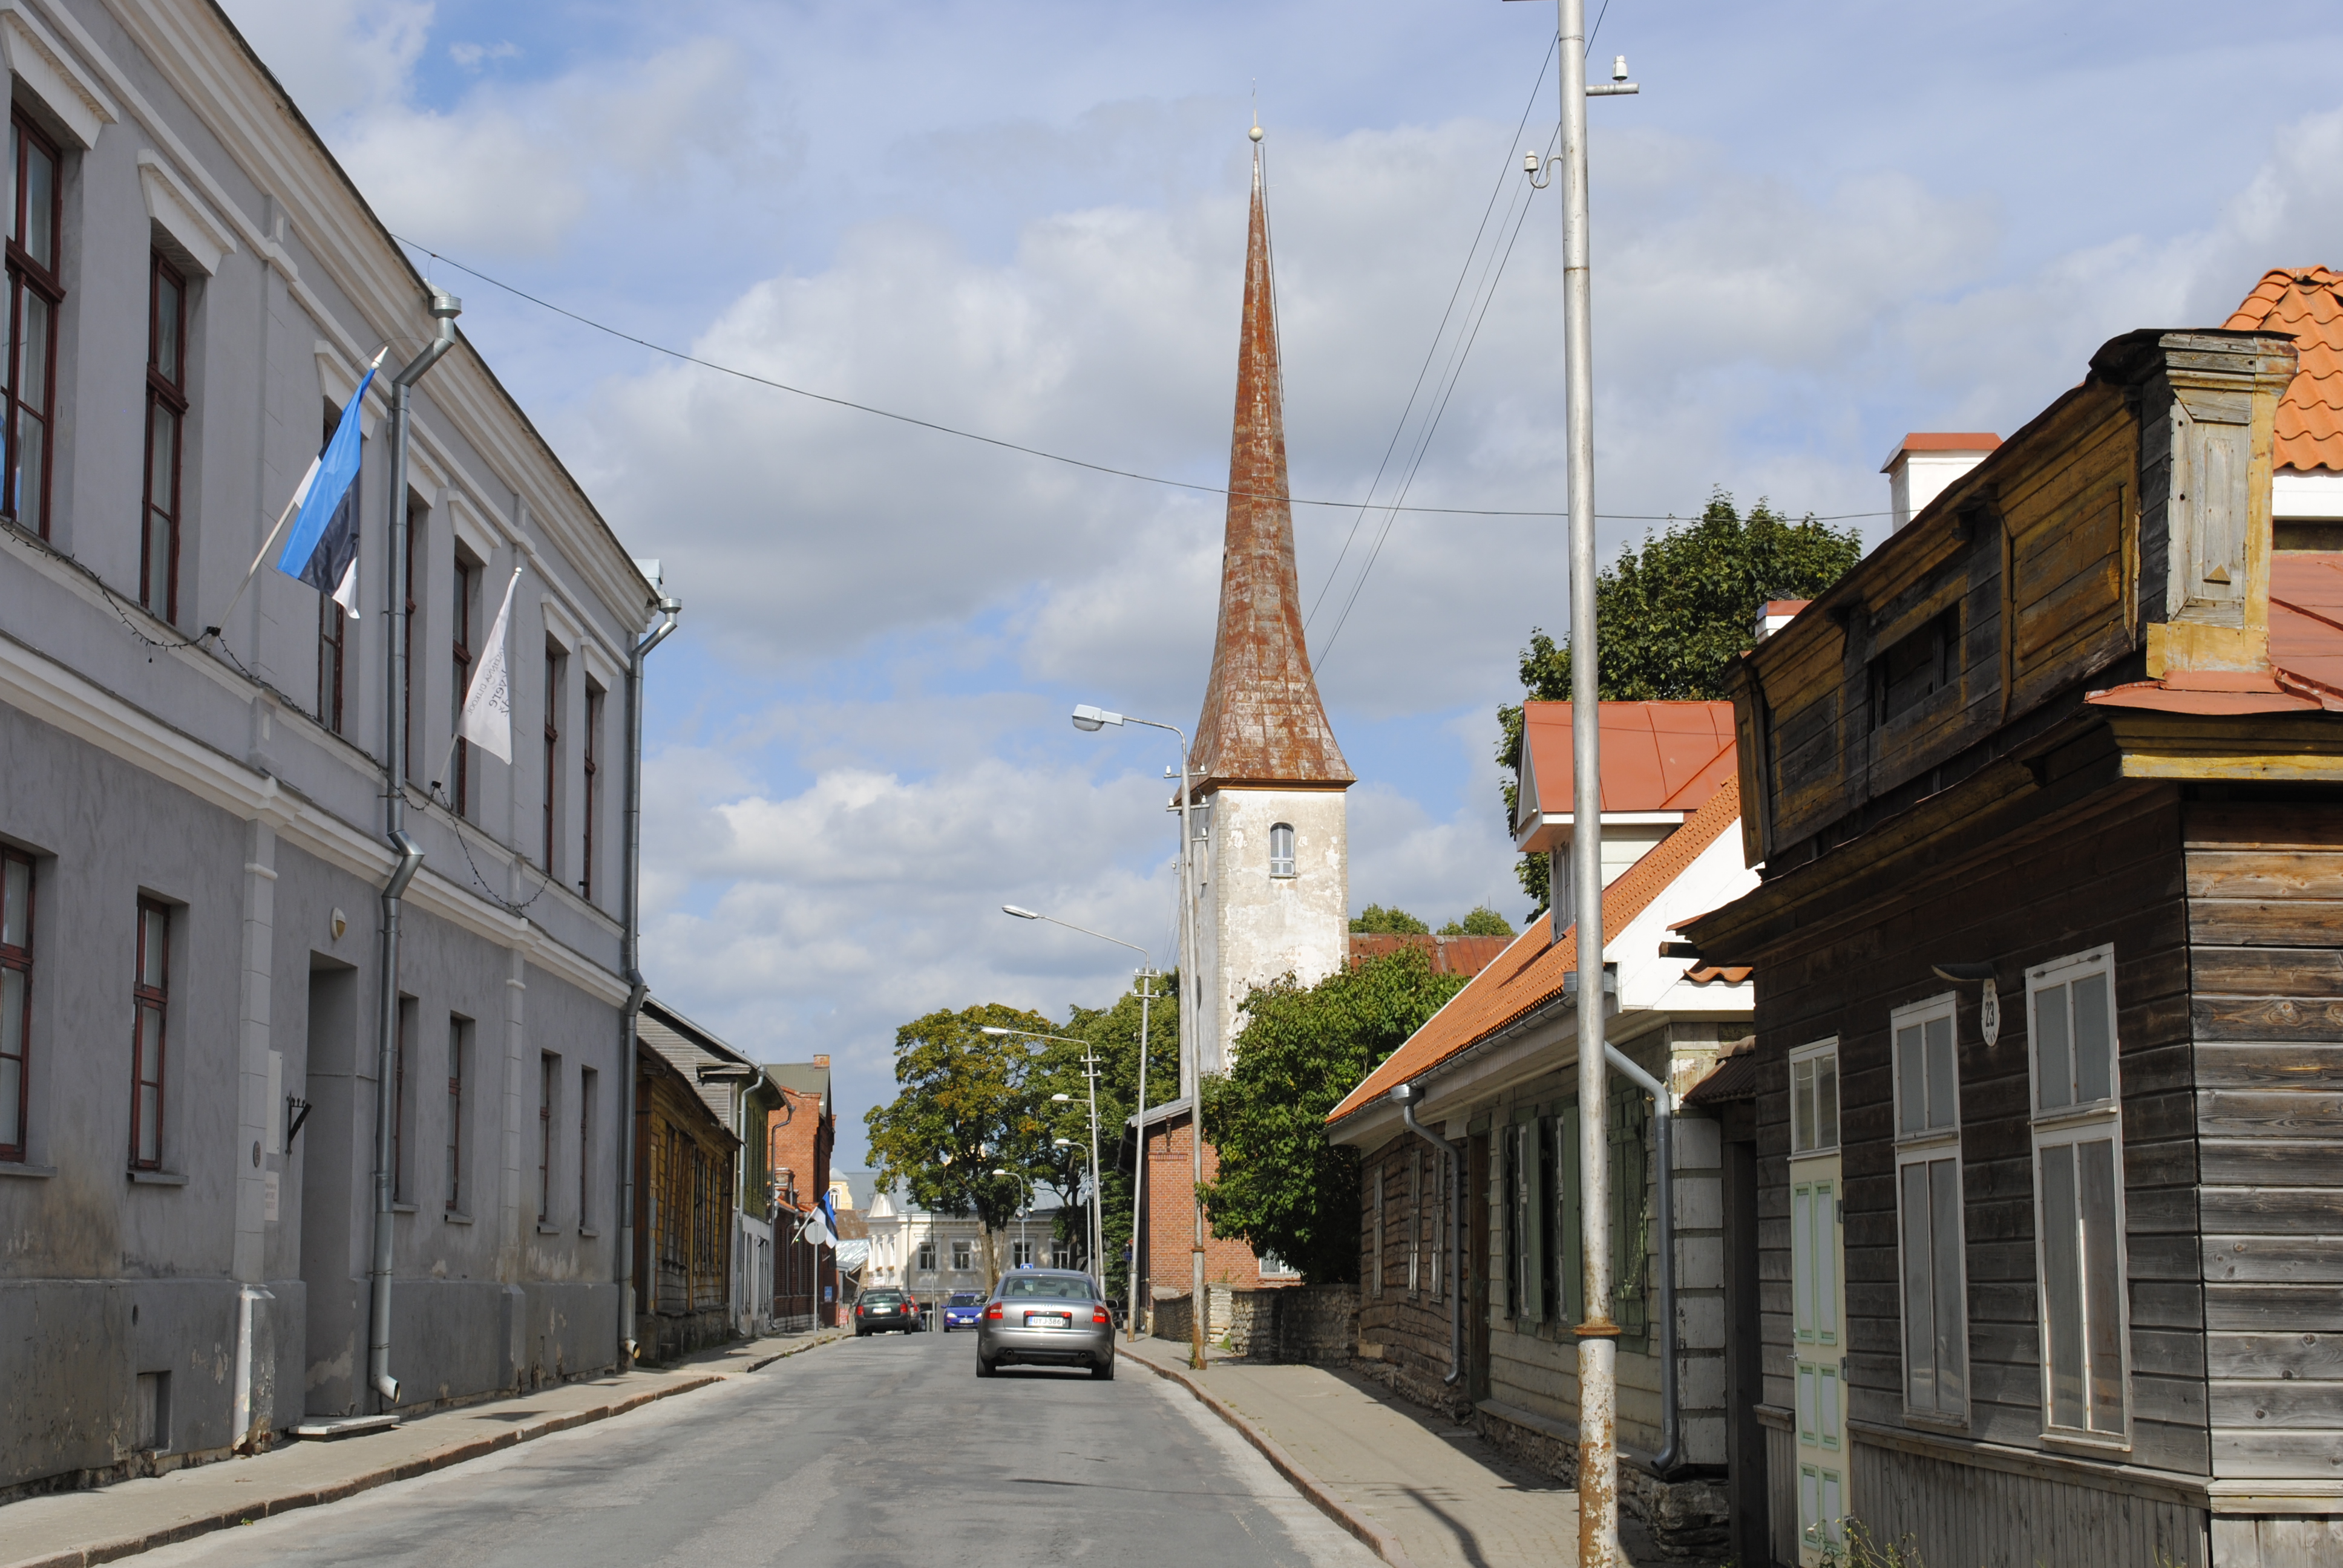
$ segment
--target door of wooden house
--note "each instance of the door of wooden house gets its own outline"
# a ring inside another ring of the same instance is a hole
[[[1847,1486],[1847,1441],[1845,1430],[1845,1280],[1836,1047],[1835,1040],[1799,1049],[1791,1054],[1791,1183],[1799,1564],[1805,1568],[1845,1558],[1845,1522],[1853,1510]]]

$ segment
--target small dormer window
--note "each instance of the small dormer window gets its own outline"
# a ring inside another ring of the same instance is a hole
[[[1292,878],[1295,874],[1294,829],[1291,824],[1278,822],[1270,829],[1270,873],[1272,878]]]

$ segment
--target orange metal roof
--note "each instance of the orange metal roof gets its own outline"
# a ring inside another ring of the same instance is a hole
[[[2283,551],[2272,556],[2270,614],[2270,673],[2173,671],[2161,679],[2135,682],[2086,696],[2090,704],[2210,716],[2313,711],[2343,712],[2343,553]]]
[[[1600,705],[1604,810],[1609,812],[1695,810],[1735,774],[1734,708],[1730,702],[1605,702]],[[1574,810],[1570,702],[1533,702],[1524,704],[1524,741],[1538,794],[1537,807],[1547,817],[1567,817]]]
[[[2001,437],[1991,432],[1914,432],[1906,434],[1883,464],[1880,472],[1886,472],[1894,467],[1896,458],[1908,452],[1940,451],[1994,451],[2001,445]]]
[[[1575,927],[1554,942],[1549,920],[1533,925],[1344,1098],[1327,1118],[1331,1124],[1367,1106],[1395,1086],[1433,1068],[1563,994],[1565,976],[1578,967]],[[1739,793],[1728,750],[1724,781],[1685,823],[1626,870],[1604,890],[1602,901],[1604,930],[1615,937],[1739,819]],[[1640,705],[1690,708],[1708,705]]]
[[[2295,336],[2298,357],[2297,375],[2277,407],[2274,463],[2279,469],[2343,471],[2343,275],[2323,266],[2270,269],[2225,325],[2227,329],[2284,331]]]
[[[1794,616],[1803,611],[1812,601],[1807,599],[1766,600],[1763,612],[1768,617],[1780,616]]]

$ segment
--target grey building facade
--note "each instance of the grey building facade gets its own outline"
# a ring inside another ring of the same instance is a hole
[[[0,528],[0,1493],[141,1473],[266,1441],[304,1418],[374,1411],[367,1370],[378,1108],[395,1101],[391,1367],[407,1409],[614,1365],[622,1356],[623,1143],[629,1079],[624,943],[628,665],[658,594],[485,363],[460,341],[417,389],[406,496],[390,496],[383,379],[368,394],[356,618],[268,565],[237,587],[368,361],[387,344],[384,380],[433,336],[426,286],[250,47],[208,0],[0,0],[0,44],[13,87],[5,513]],[[406,897],[393,1071],[377,1071],[387,734],[394,706],[408,737],[406,825],[427,856]],[[514,762],[449,744],[456,712],[517,566],[509,640]],[[392,507],[412,519],[408,695],[392,701],[387,594]]]

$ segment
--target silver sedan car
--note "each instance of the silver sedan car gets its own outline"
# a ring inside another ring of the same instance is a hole
[[[1089,1277],[1079,1272],[1026,1268],[1002,1276],[985,1305],[978,1325],[977,1372],[980,1377],[994,1376],[1000,1366],[1014,1363],[1088,1367],[1094,1379],[1112,1379],[1115,1362],[1112,1313]]]

